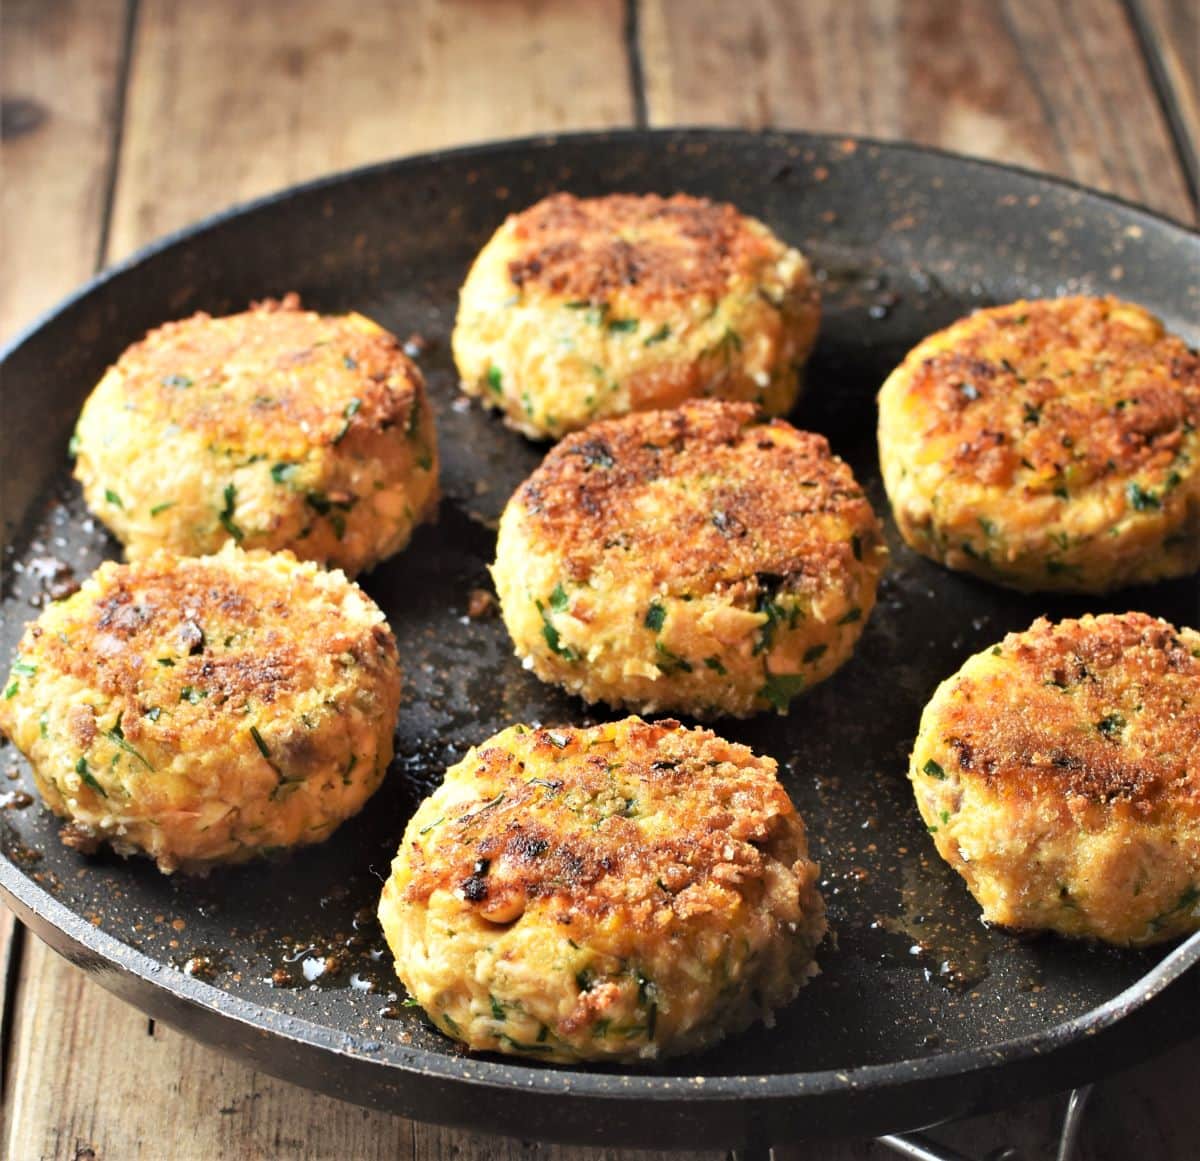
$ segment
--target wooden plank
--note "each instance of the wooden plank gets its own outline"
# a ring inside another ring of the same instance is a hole
[[[1189,221],[1193,212],[1181,168],[1134,33],[1118,0],[1003,0],[968,0],[950,5],[938,0],[878,0],[872,4],[825,0],[783,5],[768,0],[642,0],[640,30],[650,124],[699,123],[808,129],[907,139],[1061,174]]]
[[[1151,68],[1158,76],[1161,97],[1172,121],[1177,146],[1184,155],[1189,171],[1194,208],[1200,221],[1200,7],[1192,0],[1132,0],[1132,14],[1147,51],[1151,56]]]
[[[0,7],[0,76],[4,88],[0,142],[0,229],[4,259],[0,266],[0,340],[9,337],[92,273],[96,264],[113,147],[113,126],[125,24],[126,0],[9,0]]]
[[[192,4],[147,0],[141,5],[127,104],[126,137],[118,174],[109,259],[222,207],[327,172],[409,153],[495,137],[628,124],[632,114],[620,0],[565,4],[544,0],[453,0],[347,6],[319,0],[294,0],[282,16],[278,6],[229,0]]]
[[[2,1155],[12,1158],[74,1158],[91,1148],[96,1158],[244,1161],[251,1158],[303,1158],[307,1161],[428,1161],[449,1155],[507,1161],[530,1157],[528,1148],[517,1141],[415,1125],[401,1117],[361,1108],[288,1085],[223,1056],[148,1018],[108,993],[37,941],[32,941],[21,976],[26,998],[13,1054],[17,1081],[7,1093],[8,1133]],[[543,1148],[536,1153],[547,1161],[668,1161],[663,1153]],[[719,1154],[698,1154],[699,1161],[718,1161]]]

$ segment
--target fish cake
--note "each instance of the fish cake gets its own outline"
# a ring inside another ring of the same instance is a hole
[[[754,401],[772,416],[790,411],[800,390],[802,367],[815,342],[820,312],[817,287],[805,257],[779,240],[765,225],[728,205],[690,196],[620,195],[584,199],[560,192],[507,219],[478,255],[462,289],[452,348],[464,391],[503,413],[508,423],[528,436],[557,438],[601,418],[674,406],[699,396]]]
[[[472,1048],[565,1063],[590,1060],[627,1063],[702,1049],[760,1019],[770,1020],[818,970],[812,957],[826,930],[817,867],[808,857],[804,826],[776,775],[776,763],[703,730],[632,718],[586,729],[509,727],[469,752],[413,815],[382,892],[378,913],[401,981],[437,1027]]]
[[[560,442],[511,499],[501,519],[493,575],[504,620],[519,656],[542,680],[557,683],[581,697],[647,713],[668,710],[701,718],[787,709],[794,696],[829,676],[848,658],[871,612],[886,556],[880,525],[848,466],[830,453],[826,439],[777,420],[761,423],[753,404],[708,401],[601,422]]]
[[[433,514],[437,498],[438,462],[434,423],[421,374],[389,333],[362,315],[330,316],[300,309],[298,297],[290,295],[281,302],[267,301],[239,314],[217,318],[202,313],[158,328],[129,348],[106,373],[85,404],[74,435],[75,469],[89,507],[124,544],[130,560],[162,548],[184,555],[209,555],[231,540],[244,548],[285,549],[353,576],[406,546],[416,525]]]
[[[1013,588],[1095,593],[1192,573],[1200,567],[1200,356],[1144,309],[1113,298],[1071,297],[1021,302],[976,312],[921,342],[882,386],[879,397],[879,447],[883,477],[898,527],[911,548],[945,565]]]
[[[937,690],[923,715],[908,771],[920,810],[941,856],[962,875],[989,923],[1022,930],[1045,930],[1122,945],[1150,944],[1200,929],[1200,634],[1138,612],[1048,623],[1045,619],[974,656]]]
[[[103,563],[75,595],[49,606],[25,633],[0,704],[0,727],[30,762],[38,790],[51,810],[67,820],[63,840],[86,851],[106,842],[122,854],[145,852],[164,870],[202,871],[215,863],[237,862],[273,850],[321,841],[361,807],[381,782],[391,757],[401,680],[394,638],[376,604],[339,572],[326,572],[287,553],[245,552],[229,544],[216,556],[180,559],[161,551],[131,564]]]

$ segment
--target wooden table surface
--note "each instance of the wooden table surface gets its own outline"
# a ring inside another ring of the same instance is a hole
[[[0,330],[7,337],[89,276],[154,238],[231,204],[330,171],[437,147],[523,134],[617,126],[695,124],[798,128],[910,139],[1067,176],[1195,225],[1200,209],[1200,5],[1191,0],[421,0],[345,4],[324,0],[253,4],[240,0],[8,0],[0,10],[0,83],[3,95]],[[149,1021],[22,932],[0,907],[4,1101],[1,1154],[11,1159],[524,1157],[624,1161],[656,1154],[549,1147],[425,1126],[318,1096],[268,1077]],[[1080,1160],[1200,1156],[1200,1104],[1193,1095],[1200,1045],[1192,1044],[1100,1084],[1086,1123]],[[1061,1100],[1052,1098],[939,1130],[937,1136],[976,1156],[1010,1143],[1030,1158],[1049,1156]],[[776,1148],[776,1157],[840,1160],[890,1155],[867,1141]]]

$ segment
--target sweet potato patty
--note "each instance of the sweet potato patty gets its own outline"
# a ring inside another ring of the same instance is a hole
[[[558,437],[602,417],[677,405],[686,399],[706,396],[756,401],[771,415],[791,408],[800,389],[800,370],[813,345],[819,321],[819,300],[807,261],[758,222],[727,205],[687,196],[615,195],[587,200],[559,193],[508,219],[479,254],[463,287],[453,345],[464,391],[503,411],[510,423],[527,435]]]
[[[301,310],[295,295],[221,319],[202,314],[160,327],[129,348],[105,375],[84,406],[74,440],[76,470],[89,506],[124,543],[131,560],[163,547],[182,555],[210,554],[230,539],[245,548],[291,549],[299,556],[355,574],[405,546],[416,524],[432,512],[437,492],[437,455],[433,419],[421,375],[389,333],[361,315],[327,316]]]
[[[515,494],[502,517],[493,572],[503,616],[519,655],[543,680],[556,682],[582,697],[650,712],[666,709],[702,716],[785,709],[795,694],[830,675],[849,655],[873,606],[886,553],[877,519],[846,464],[831,454],[825,439],[778,420],[760,424],[752,404],[709,401],[599,423],[562,441]]]
[[[909,771],[917,801],[940,854],[962,874],[990,922],[1021,929],[1044,929],[1126,945],[1166,940],[1200,927],[1200,633],[1137,613],[1070,619],[1054,625],[1044,620],[973,657],[938,689],[923,716]]]
[[[50,808],[69,821],[63,839],[86,850],[105,840],[123,854],[144,850],[165,871],[243,860],[261,851],[323,840],[373,794],[389,763],[401,684],[395,642],[377,606],[339,572],[326,573],[285,553],[244,552],[230,545],[213,557],[180,559],[161,552],[133,564],[104,563],[75,596],[47,608],[25,633],[0,705],[0,726],[31,763],[38,788]]]
[[[880,390],[879,444],[884,479],[900,531],[912,548],[952,567],[1021,589],[1093,592],[1190,573],[1200,567],[1200,356],[1145,310],[1112,298],[1071,298],[1016,303],[978,312],[918,344]]]
[[[587,1060],[631,1061],[703,1048],[789,1002],[816,969],[812,956],[825,931],[824,911],[801,820],[775,776],[776,764],[702,730],[632,718],[587,729],[508,728],[469,752],[411,818],[378,910],[402,982],[440,1028],[471,1047],[564,1062]]]

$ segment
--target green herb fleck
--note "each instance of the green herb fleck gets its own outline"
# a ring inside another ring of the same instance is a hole
[[[177,502],[173,501],[168,501],[152,506],[149,511],[149,516],[154,517],[175,506]]]
[[[1121,733],[1126,727],[1127,723],[1125,718],[1119,713],[1114,712],[1106,715],[1096,723],[1097,730],[1104,736],[1108,738],[1119,737]]]
[[[664,323],[661,327],[644,340],[643,346],[648,347],[659,343],[667,339],[671,333],[671,329],[669,325]]]
[[[494,995],[489,995],[491,1010],[493,1019],[500,1021],[505,1019],[505,1008],[503,1004],[498,1001]]]
[[[644,627],[656,633],[661,630],[665,621],[666,613],[665,607],[659,601],[655,600],[650,604],[643,621]]]
[[[12,699],[19,691],[20,687],[19,681],[13,679],[5,690],[4,695],[6,700]]]
[[[170,658],[157,658],[157,664],[164,667],[175,667],[175,661]]]
[[[718,657],[714,656],[705,658],[704,663],[707,668],[714,671],[719,675],[723,676],[727,674],[727,670]]]
[[[563,644],[559,632],[552,622],[542,602],[538,600],[535,605],[543,621],[543,636],[548,646],[552,652],[568,661],[576,661],[580,658],[570,647]]]
[[[488,385],[492,392],[498,395],[502,393],[503,381],[502,373],[499,367],[493,364],[488,367],[487,378]]]
[[[823,656],[827,650],[827,645],[823,643],[814,645],[807,649],[803,656],[803,663],[808,664],[814,662]]]
[[[854,606],[836,622],[840,625],[849,624],[860,620],[862,616],[862,611],[860,607]]]
[[[12,672],[21,676],[32,677],[37,674],[37,666],[22,660],[16,660],[12,666]]]
[[[1027,401],[1023,405],[1023,423],[1031,425],[1038,425],[1041,417],[1041,408]]]
[[[180,389],[190,388],[193,384],[193,379],[185,375],[177,374],[170,374],[162,378],[161,383],[165,386]]]
[[[208,696],[207,691],[193,687],[189,685],[182,688],[180,692],[180,702],[186,701],[194,705],[198,704]]]
[[[786,711],[791,701],[803,688],[805,681],[804,674],[768,674],[764,685],[759,691],[758,696],[765,698],[780,712]]]
[[[565,611],[569,603],[569,597],[560,581],[552,592],[549,600],[551,609],[557,612]]]
[[[355,397],[348,402],[343,411],[343,424],[332,440],[333,445],[337,445],[345,437],[349,430],[353,419],[362,407],[362,401],[359,397]]]
[[[1161,508],[1161,502],[1157,496],[1141,487],[1136,481],[1131,481],[1126,488],[1126,494],[1129,502],[1135,510],[1141,511],[1152,510]]]
[[[946,776],[945,770],[939,763],[932,759],[928,759],[922,768],[922,772],[928,776],[940,780],[945,780]]]
[[[639,323],[637,319],[631,318],[625,319],[611,319],[607,321],[607,328],[610,332],[625,333],[637,330]]]
[[[441,816],[418,831],[418,835],[423,836],[445,821],[444,816]]]
[[[343,363],[346,368],[350,370],[358,370],[358,363],[350,354],[343,354]]]
[[[244,537],[244,533],[233,520],[233,515],[236,503],[237,490],[235,485],[231,483],[225,487],[223,494],[224,506],[219,515],[219,522],[236,542],[240,542]]]
[[[253,740],[261,755],[270,762],[271,754],[268,747],[257,728],[251,724],[249,731]]]
[[[106,489],[104,494],[107,502],[116,507],[123,509],[123,503],[119,495],[114,491],[110,489]]]
[[[670,674],[679,671],[689,673],[693,671],[692,665],[685,659],[668,649],[660,640],[655,643],[656,655],[656,665],[663,674]]]
[[[161,707],[155,706],[147,710],[144,716],[152,722],[157,722],[161,715]]]
[[[283,485],[291,482],[296,472],[298,465],[294,463],[277,463],[270,468],[270,474],[273,481],[278,485]]]
[[[141,753],[126,740],[122,727],[123,710],[118,716],[116,723],[110,730],[105,731],[105,735],[119,748],[129,754],[142,764],[149,771],[154,772],[154,768]]]
[[[82,781],[94,791],[98,793],[103,797],[108,798],[107,793],[91,772],[85,757],[81,756],[78,760],[75,767],[76,772],[80,775]]]

